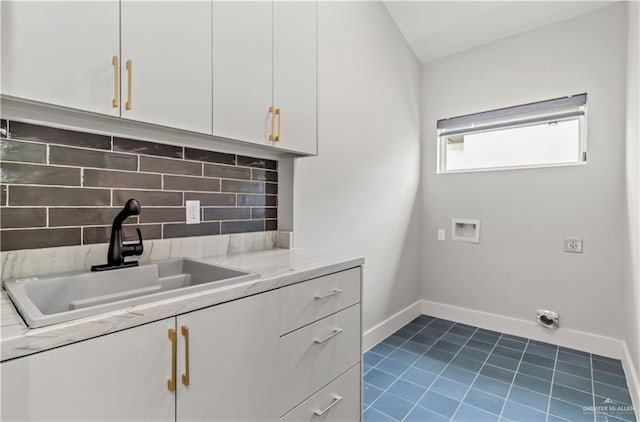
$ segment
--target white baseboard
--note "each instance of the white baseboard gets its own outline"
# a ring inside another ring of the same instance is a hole
[[[636,410],[636,415],[640,414],[640,380],[637,369],[635,366],[626,342],[622,342],[623,354],[622,358],[621,358],[629,389],[633,405]]]
[[[617,359],[622,359],[624,355],[624,346],[622,340],[576,330],[561,328],[557,330],[549,330],[531,321],[523,320],[505,316],[446,304],[423,300],[421,310],[423,314],[429,315],[491,330],[555,344],[566,347],[589,352]]]
[[[362,341],[363,351],[367,351],[368,350],[405,325],[420,315],[421,315],[422,301],[419,300],[393,315],[365,332],[364,332]]]

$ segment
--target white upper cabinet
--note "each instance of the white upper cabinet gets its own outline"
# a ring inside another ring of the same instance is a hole
[[[270,145],[269,137],[272,121],[269,109],[273,102],[272,17],[272,2],[216,1],[213,4],[213,135],[265,145]]]
[[[117,100],[117,66],[112,59],[118,60],[119,50],[119,1],[81,2],[51,2],[3,1],[1,7],[2,44],[1,48],[2,78],[1,90],[3,94],[93,112],[118,116],[120,111]]]
[[[171,376],[172,344],[168,337],[168,330],[175,328],[175,319],[171,318],[142,326],[2,363],[1,419],[8,421],[30,420],[35,421],[123,421],[128,420],[175,421],[175,395],[167,388],[167,381]]]
[[[279,113],[276,122],[276,129],[279,139],[275,145],[280,148],[298,152],[315,154],[317,150],[317,58],[316,46],[317,34],[316,28],[317,2],[293,1],[295,2],[275,1],[273,14],[274,28],[273,52],[274,60],[274,104]]]
[[[200,1],[137,1],[121,0],[121,67],[122,117],[135,120],[203,133],[211,133],[211,34],[212,26],[211,3]]]

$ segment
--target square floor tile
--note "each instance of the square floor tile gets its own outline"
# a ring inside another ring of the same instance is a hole
[[[517,373],[513,382],[513,385],[539,393],[545,395],[549,395],[551,390],[551,382],[520,373]]]
[[[561,372],[556,372],[554,379],[554,383],[564,386],[569,387],[580,390],[586,392],[590,394],[592,393],[592,380],[568,374]]]
[[[383,392],[383,390],[373,386],[365,382],[363,384],[363,388],[364,404],[368,406],[372,404]]]
[[[364,381],[372,385],[381,389],[385,390],[397,379],[393,375],[383,372],[374,368],[370,371],[364,376]]]
[[[492,414],[480,409],[463,403],[455,414],[454,421],[475,422],[483,422],[498,421],[498,416]]]
[[[364,420],[366,421],[377,422],[395,422],[395,419],[383,414],[376,410],[372,408],[368,408],[364,413]]]
[[[553,370],[546,368],[544,368],[524,362],[521,363],[518,369],[518,373],[520,373],[542,379],[551,382],[553,375]]]
[[[505,398],[508,393],[510,388],[510,384],[505,383],[492,378],[489,378],[481,375],[473,382],[473,387],[481,391],[484,391],[500,397]]]
[[[414,367],[409,368],[406,372],[402,374],[401,378],[423,387],[428,388],[433,382],[436,379],[437,375],[427,371]]]
[[[411,403],[398,397],[388,393],[383,393],[371,406],[372,408],[377,410],[398,420],[402,420],[407,415],[414,405]]]
[[[376,368],[383,371],[396,376],[400,376],[410,365],[405,363],[400,362],[387,358],[377,364]]]
[[[419,406],[416,406],[403,421],[408,422],[448,422],[449,418],[437,414]]]
[[[467,392],[469,386],[448,379],[443,377],[440,377],[435,380],[435,382],[431,385],[430,390],[442,395],[459,401],[463,399]]]
[[[541,394],[515,386],[512,386],[511,390],[508,397],[508,400],[517,402],[524,405],[534,408],[540,411],[546,412],[549,400],[549,396]]]
[[[590,422],[594,420],[594,415],[592,411],[576,405],[553,398],[549,402],[549,413],[553,415],[558,416],[572,422]]]
[[[454,366],[448,366],[441,374],[441,376],[460,383],[466,385],[470,385],[476,377],[477,373],[470,372]]]
[[[480,374],[490,378],[493,378],[503,382],[511,383],[514,376],[514,372],[506,369],[490,365],[486,365],[481,369]]]
[[[419,405],[444,416],[451,417],[454,413],[459,405],[459,401],[446,397],[440,394],[436,393],[432,391],[428,391],[424,396],[419,402]]]
[[[395,347],[390,346],[384,343],[380,343],[370,349],[369,351],[382,356],[386,356],[395,350],[396,350]]]
[[[504,398],[498,397],[476,389],[472,388],[467,394],[463,401],[465,403],[489,412],[499,416],[501,412],[504,402]]]
[[[537,421],[542,422],[546,421],[546,413],[534,409],[512,401],[507,401],[502,412],[502,416],[510,420],[515,421],[526,421],[533,422]]]
[[[426,387],[421,386],[404,380],[399,378],[387,391],[387,392],[402,398],[410,402],[415,404],[422,396],[426,390]]]

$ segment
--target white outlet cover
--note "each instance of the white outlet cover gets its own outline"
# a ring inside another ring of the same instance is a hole
[[[200,200],[185,200],[186,212],[186,224],[200,224]]]
[[[438,229],[437,238],[440,241],[445,241],[445,230],[443,229]]]
[[[565,239],[564,242],[564,252],[575,253],[583,253],[583,240],[581,239]]]

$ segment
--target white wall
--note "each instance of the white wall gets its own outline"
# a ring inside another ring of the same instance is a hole
[[[623,338],[622,307],[623,285],[622,281],[623,223],[626,54],[626,5],[619,4],[426,64],[422,73],[423,159],[423,204],[422,295],[427,300],[533,321],[538,307],[560,312],[561,327],[619,338]],[[575,94],[588,92],[588,136],[589,164],[581,166],[436,175],[436,120],[443,118]],[[437,228],[445,228],[449,239],[451,217],[481,219],[481,243],[437,242]],[[563,238],[584,238],[584,254],[562,253]]]
[[[420,148],[420,65],[383,5],[378,2],[319,2],[319,157],[296,160],[294,183],[294,247],[333,250],[365,256],[364,287],[364,331],[419,299],[420,292],[419,275],[420,221],[418,195]]]
[[[628,226],[626,239],[625,288],[625,339],[637,372],[640,379],[640,197],[640,81],[640,3],[632,1],[629,5],[629,27],[627,93],[626,157],[626,179],[627,193],[626,210]]]

